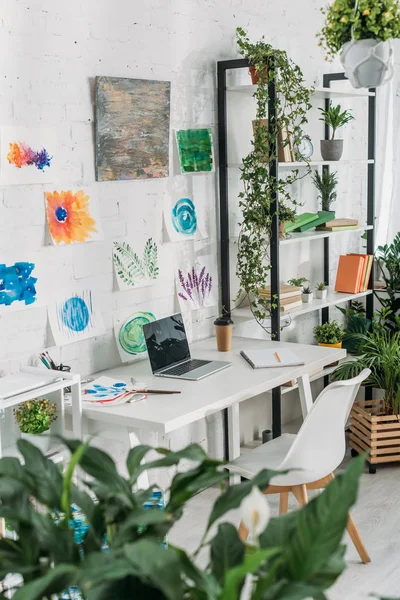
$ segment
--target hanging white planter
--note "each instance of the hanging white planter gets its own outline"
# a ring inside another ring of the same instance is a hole
[[[354,88],[373,88],[378,87],[386,83],[392,78],[394,73],[393,62],[393,48],[390,40],[384,42],[372,39],[364,39],[360,40],[353,40],[344,44],[340,58],[342,64],[345,70],[345,74]]]

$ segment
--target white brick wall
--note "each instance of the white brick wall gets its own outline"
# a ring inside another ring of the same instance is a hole
[[[99,75],[170,80],[172,84],[171,128],[216,124],[215,61],[238,56],[235,44],[235,27],[240,25],[247,29],[255,40],[263,33],[271,43],[288,50],[304,70],[308,82],[319,81],[327,66],[315,42],[315,34],[321,23],[320,7],[326,3],[322,0],[282,0],[278,3],[270,0],[107,0],[0,0],[0,125],[54,127],[61,146],[62,172],[58,184],[70,187],[87,185],[99,200],[105,236],[105,241],[64,248],[43,248],[48,241],[45,218],[42,185],[0,187],[0,258],[11,251],[18,252],[21,260],[29,260],[31,253],[39,252],[48,267],[66,287],[77,283],[91,286],[98,295],[107,329],[106,336],[53,350],[56,357],[84,374],[116,365],[119,359],[112,332],[113,314],[121,308],[142,309],[146,307],[166,314],[177,308],[173,282],[165,276],[153,290],[154,305],[148,305],[149,291],[144,289],[127,292],[114,292],[111,254],[112,240],[142,231],[156,217],[149,234],[162,241],[162,194],[168,184],[167,180],[94,183],[94,78]],[[48,332],[45,308],[38,307],[0,315],[0,369],[10,372],[31,361],[47,343]],[[214,253],[216,249],[216,191],[214,175],[204,175],[202,184],[196,183],[209,214],[208,219]],[[195,337],[207,335],[211,330],[213,311],[208,311],[206,318],[196,315]],[[161,252],[173,265],[176,248],[166,244]],[[189,434],[183,434],[186,440],[194,438]]]

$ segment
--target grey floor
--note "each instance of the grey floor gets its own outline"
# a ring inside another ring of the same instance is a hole
[[[400,465],[380,467],[376,475],[370,475],[366,472],[361,478],[358,502],[351,512],[372,560],[367,566],[361,564],[354,548],[346,534],[345,541],[348,546],[346,555],[347,569],[328,594],[329,600],[363,600],[371,597],[371,593],[400,598]],[[197,548],[204,531],[207,518],[213,503],[219,494],[217,489],[208,489],[196,497],[189,503],[181,520],[176,524],[171,532],[170,539],[172,543],[180,545],[190,552]],[[278,514],[278,498],[270,495],[269,500],[273,514]],[[228,519],[238,525],[238,514],[233,512],[228,515]],[[298,507],[293,498],[288,508],[293,510]],[[207,557],[203,554],[199,561],[204,562]]]

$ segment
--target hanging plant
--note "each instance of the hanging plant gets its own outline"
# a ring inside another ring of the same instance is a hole
[[[304,136],[303,127],[307,120],[307,113],[311,107],[310,101],[313,90],[306,87],[301,69],[289,59],[285,51],[275,49],[263,39],[252,44],[243,28],[237,28],[237,40],[241,55],[248,60],[258,78],[254,95],[256,102],[256,117],[251,151],[244,159],[241,173],[244,189],[239,195],[239,205],[243,214],[238,245],[237,273],[240,283],[239,296],[247,296],[254,315],[258,322],[262,322],[270,315],[271,303],[267,300],[260,298],[259,289],[266,287],[270,268],[269,253],[272,218],[271,206],[275,195],[279,197],[279,213],[294,211],[299,204],[290,194],[290,186],[297,180],[309,174],[310,169],[306,169],[302,176],[297,168],[281,179],[270,176],[269,162],[276,159],[276,155],[269,150],[275,147],[279,132],[287,132],[283,146],[292,143],[294,147],[298,146]],[[269,84],[276,79],[276,120],[268,125]]]
[[[321,10],[325,17],[325,24],[322,30],[317,36],[319,40],[319,44],[325,50],[328,60],[334,59],[338,53],[341,53],[340,59],[345,69],[346,75],[355,88],[379,87],[393,76],[393,52],[390,40],[400,38],[400,6],[397,0],[342,0],[336,0],[333,4]]]

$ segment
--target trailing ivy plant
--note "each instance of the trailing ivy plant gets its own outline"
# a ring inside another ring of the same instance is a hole
[[[237,274],[240,282],[239,296],[248,298],[254,316],[260,324],[269,316],[271,305],[268,301],[260,298],[259,289],[266,287],[270,268],[269,251],[272,219],[274,215],[271,209],[274,196],[278,195],[280,207],[291,205],[295,209],[299,204],[290,194],[289,187],[297,180],[309,174],[310,169],[306,169],[302,176],[297,168],[281,179],[270,175],[269,162],[276,159],[276,154],[272,152],[280,131],[286,130],[288,134],[283,146],[291,143],[295,146],[299,144],[303,134],[303,127],[307,120],[307,113],[311,107],[310,101],[313,90],[306,87],[301,69],[288,57],[285,51],[275,49],[262,38],[253,44],[240,26],[237,30],[237,40],[241,55],[246,58],[260,76],[254,95],[256,102],[256,119],[254,125],[254,138],[251,151],[243,160],[241,176],[244,186],[243,190],[239,195],[239,204],[243,215],[238,246]],[[276,78],[276,120],[268,122],[268,102],[270,98],[269,86]]]

